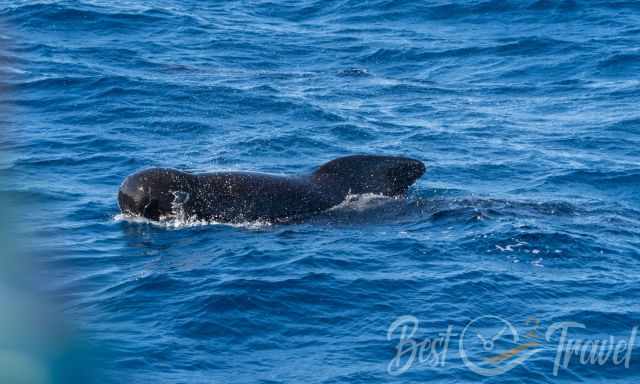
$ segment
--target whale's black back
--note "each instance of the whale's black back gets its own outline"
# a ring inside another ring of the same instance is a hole
[[[404,195],[410,185],[425,172],[425,166],[419,161],[402,157],[356,155],[333,160],[323,165],[310,175],[287,176],[247,172],[217,172],[201,174],[191,174],[171,169],[156,168],[144,170],[127,177],[120,188],[118,199],[122,212],[157,220],[165,216],[183,215],[200,219],[228,222],[262,219],[276,220],[321,212],[342,202],[348,194],[374,193],[391,196]]]
[[[197,175],[200,187],[195,196],[195,204],[189,207],[191,213],[208,218],[212,218],[222,221],[236,221],[285,218],[322,211],[333,205],[331,200],[310,182],[308,177],[292,177],[260,173],[244,172],[216,172]]]

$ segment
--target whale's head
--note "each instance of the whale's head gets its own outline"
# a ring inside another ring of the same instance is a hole
[[[123,182],[120,187],[118,195],[118,201],[120,209],[123,213],[135,216],[138,216],[157,221],[164,217],[175,216],[174,212],[176,200],[185,198],[180,195],[188,191],[193,181],[193,176],[187,173],[165,168],[153,168],[137,172],[127,177]]]

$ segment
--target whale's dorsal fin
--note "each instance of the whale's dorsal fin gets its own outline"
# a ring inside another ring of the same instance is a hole
[[[426,167],[421,161],[404,157],[367,155],[353,155],[335,159],[320,166],[312,175],[312,181],[322,187],[326,186],[344,193],[360,194],[365,193],[376,193],[391,196],[403,194],[407,191],[408,187],[424,174]]]

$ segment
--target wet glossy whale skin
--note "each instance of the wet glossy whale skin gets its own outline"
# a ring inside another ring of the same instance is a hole
[[[425,173],[426,167],[418,160],[394,156],[354,155],[331,160],[309,175],[289,176],[250,172],[213,172],[202,174],[192,174],[168,168],[152,168],[137,172],[127,177],[120,186],[118,193],[119,209],[125,214],[143,217],[153,220],[172,220],[179,216],[184,219],[206,220],[220,222],[242,222],[260,220],[281,222],[307,215],[320,213],[344,201],[348,194],[376,194],[391,197],[403,196],[414,182]]]

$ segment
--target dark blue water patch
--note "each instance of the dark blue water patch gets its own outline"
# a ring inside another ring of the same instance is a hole
[[[247,156],[253,156],[262,151],[269,151],[275,153],[282,153],[286,158],[286,154],[291,151],[290,145],[292,138],[288,135],[284,136],[252,139],[248,141],[241,141],[235,144],[236,150]],[[318,140],[310,138],[295,138],[296,144],[296,151],[303,151],[307,149],[322,147],[329,151],[333,150],[331,142],[324,140]]]
[[[38,203],[42,204],[54,201],[73,201],[81,195],[67,192],[54,191],[47,189],[36,189],[34,190],[15,190],[1,191],[3,200],[17,206],[27,206],[31,204]]]
[[[144,29],[150,26],[156,27],[164,22],[169,23],[177,18],[188,24],[198,23],[197,18],[182,14],[175,14],[161,8],[135,12],[120,12],[112,10],[107,7],[92,7],[85,5],[78,7],[74,6],[72,2],[63,2],[59,4],[29,4],[7,9],[0,15],[12,24],[17,24],[23,27],[37,29],[48,27],[54,32],[62,32],[68,30],[76,32],[81,31],[111,30],[115,33],[127,31],[137,26]]]
[[[577,3],[571,0],[567,1],[568,0],[539,0],[531,3],[527,8],[531,10],[542,11],[553,10],[557,9],[568,10],[574,9],[577,7]]]
[[[519,56],[523,55],[530,56],[560,53],[566,54],[574,50],[579,50],[581,46],[569,42],[546,38],[530,37],[512,41],[500,41],[499,45],[488,46],[484,47],[468,47],[439,51],[429,51],[413,49],[408,50],[404,49],[380,49],[362,58],[361,61],[365,63],[386,64],[392,62],[422,62],[450,58],[471,57],[483,55],[493,55],[502,57],[507,56]]]
[[[476,4],[458,4],[454,3],[444,4],[435,4],[412,1],[390,1],[384,0],[376,2],[376,7],[372,8],[356,2],[347,2],[344,6],[346,14],[355,13],[357,16],[350,16],[340,20],[344,22],[362,22],[370,18],[382,17],[386,20],[390,20],[394,21],[401,20],[439,20],[472,16],[487,15],[487,14],[508,12],[517,9],[517,3],[496,1],[476,2]]]
[[[589,170],[577,170],[568,172],[564,174],[554,176],[546,180],[546,182],[557,183],[575,183],[586,184],[598,189],[604,190],[627,189],[624,187],[635,187],[640,181],[640,173],[636,170],[619,171]]]
[[[333,137],[337,139],[352,142],[367,142],[373,140],[376,136],[368,130],[353,124],[339,124],[332,126],[329,130]]]
[[[631,28],[628,30],[623,32],[624,35],[638,35],[636,34],[640,33],[640,28]]]
[[[116,156],[107,156],[98,154],[80,157],[72,156],[65,156],[63,157],[57,156],[46,158],[17,160],[15,166],[20,167],[25,167],[29,166],[38,167],[67,167],[80,166],[94,162],[103,162],[107,163],[120,162],[122,157]]]
[[[578,137],[562,138],[555,140],[546,140],[545,143],[548,146],[555,146],[564,148],[572,146],[580,146],[584,151],[597,150],[599,149],[614,152],[618,156],[622,155],[627,156],[631,159],[639,155],[637,150],[635,141],[624,139],[616,139],[608,137],[602,137],[592,136],[588,134],[585,134]]]

